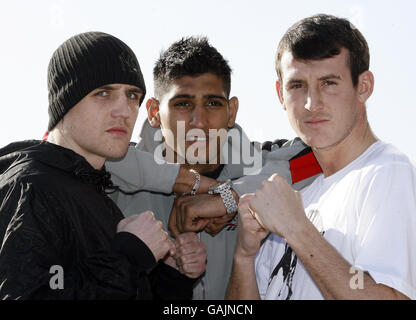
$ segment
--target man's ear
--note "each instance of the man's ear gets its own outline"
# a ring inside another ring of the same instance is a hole
[[[154,127],[159,127],[160,125],[159,103],[159,101],[158,100],[154,98],[147,99],[146,106],[148,116],[148,120],[151,126]]]
[[[229,112],[228,127],[230,128],[234,126],[239,106],[239,102],[237,97],[232,97],[229,101]]]
[[[357,89],[358,87],[358,98],[360,102],[364,104],[367,100],[372,94],[374,87],[374,75],[369,71],[365,71],[359,75],[358,80]]]
[[[278,79],[276,82],[276,89],[278,97],[279,100],[282,105],[282,106],[285,111],[286,109],[284,102],[282,90],[283,89],[280,81]]]

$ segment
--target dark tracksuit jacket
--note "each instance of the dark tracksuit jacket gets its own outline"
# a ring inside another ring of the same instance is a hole
[[[123,217],[122,213],[103,190],[112,186],[106,169],[96,170],[82,157],[71,150],[47,142],[33,141],[25,141],[11,144],[0,150],[0,299],[191,299],[193,279],[188,278],[169,266],[155,260],[151,251],[138,237],[126,232],[116,233],[117,224]],[[57,272],[54,266],[59,266],[63,272],[63,289],[53,285]]]

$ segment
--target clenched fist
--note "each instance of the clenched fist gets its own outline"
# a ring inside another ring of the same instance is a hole
[[[183,274],[191,278],[196,278],[200,276],[205,270],[206,266],[206,260],[207,256],[205,248],[205,244],[200,241],[196,233],[190,232],[186,232],[178,235],[175,240],[176,252],[175,256],[167,256],[164,260],[165,263],[180,271]]]
[[[176,248],[176,252],[175,259],[180,272],[186,275],[191,278],[197,278],[205,271],[207,254],[206,255],[205,244],[200,241],[196,233],[189,232],[178,235],[175,241]]]
[[[162,230],[162,222],[154,218],[153,212],[149,211],[145,211],[145,212],[133,215],[120,221],[117,227],[117,232],[130,232],[142,240],[152,252],[156,261],[164,258],[167,254],[174,255],[175,253],[175,246],[169,238],[167,233]]]
[[[300,192],[294,191],[284,178],[274,173],[269,179],[264,181],[261,188],[255,192],[254,196],[250,197],[248,201],[251,212],[259,219],[266,229],[274,233],[283,238],[290,234],[298,231],[307,222],[307,218],[305,214],[301,194]]]
[[[254,194],[244,194],[240,199],[238,209],[239,213],[238,218],[238,231],[237,242],[235,252],[236,256],[249,257],[254,258],[260,248],[261,242],[267,235],[268,231],[264,229],[259,220],[255,217],[250,208],[249,205],[250,200],[254,198]]]

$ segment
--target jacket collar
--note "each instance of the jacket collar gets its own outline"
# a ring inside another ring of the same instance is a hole
[[[85,183],[94,185],[98,190],[102,191],[113,188],[109,173],[105,170],[105,166],[100,170],[95,169],[87,162],[85,158],[71,150],[55,144],[45,141],[32,140],[13,143],[0,150],[0,156],[3,155],[0,159],[0,167],[7,166],[7,170],[16,165],[33,159],[46,165],[72,174]]]

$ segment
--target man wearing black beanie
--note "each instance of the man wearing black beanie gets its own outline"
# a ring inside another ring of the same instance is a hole
[[[50,61],[48,71],[49,110],[48,141],[33,140],[13,143],[0,150],[0,238],[2,243],[0,250],[0,299],[191,299],[193,282],[205,269],[206,251],[194,233],[188,233],[172,242],[161,228],[161,222],[154,219],[152,211],[137,214],[125,219],[120,211],[104,192],[113,186],[103,165],[107,157],[120,157],[125,154],[146,88],[137,58],[125,43],[111,35],[99,32],[88,32],[74,36],[63,43],[54,53]],[[188,256],[195,257],[189,261]]]

